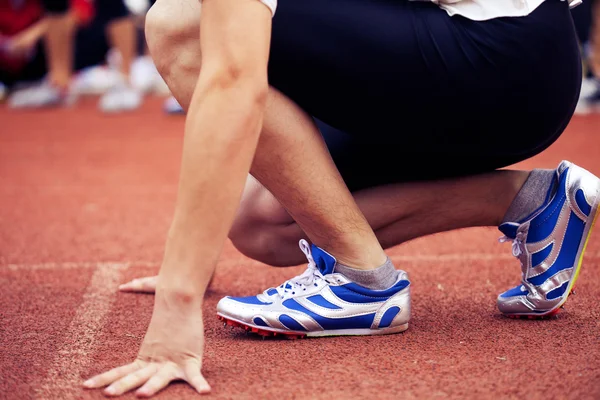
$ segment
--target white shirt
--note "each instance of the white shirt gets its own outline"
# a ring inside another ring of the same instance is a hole
[[[528,15],[544,2],[544,0],[430,0],[437,4],[450,15],[460,15],[472,20],[486,20],[499,17],[516,17]],[[583,0],[567,0],[571,8],[581,4]],[[411,0],[414,1],[424,1],[422,0]]]
[[[486,20],[499,17],[511,17],[526,16],[535,10],[545,0],[409,0],[412,1],[430,1],[437,4],[450,15],[460,15],[473,20]],[[277,0],[259,0],[269,7],[274,15],[277,5]],[[581,4],[583,0],[567,0],[571,8]],[[290,0],[293,1],[303,1],[301,0]]]

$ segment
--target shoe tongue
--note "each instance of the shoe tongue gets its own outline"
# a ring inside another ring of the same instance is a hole
[[[501,224],[498,228],[501,232],[509,238],[511,239],[515,239],[517,234],[517,231],[520,225],[517,223],[510,222],[506,222],[506,223]]]
[[[325,275],[333,273],[336,263],[336,259],[331,255],[322,249],[318,247],[313,244],[311,247],[311,253],[317,267],[321,273],[321,274]]]

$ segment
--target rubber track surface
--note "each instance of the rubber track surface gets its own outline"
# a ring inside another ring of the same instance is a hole
[[[156,273],[173,210],[181,150],[184,118],[162,114],[159,100],[151,100],[135,114],[105,117],[97,111],[95,101],[88,100],[71,109],[15,113],[0,107],[0,397],[8,399],[104,399],[100,391],[84,391],[78,387],[83,378],[134,359],[151,315],[153,296],[117,293],[116,286],[129,279]],[[497,294],[519,282],[519,265],[510,255],[510,245],[496,243],[500,233],[494,228],[476,228],[430,236],[393,248],[389,253],[398,267],[408,270],[413,282],[413,318],[408,332],[392,336],[286,340],[249,335],[241,329],[226,328],[215,316],[215,305],[224,294],[253,295],[300,272],[302,267],[275,269],[248,260],[227,244],[205,304],[206,334],[204,373],[214,389],[211,398],[220,399],[486,399],[600,399],[600,233],[592,234],[575,294],[557,316],[545,321],[513,320],[501,316],[494,305]],[[554,168],[561,159],[569,159],[600,175],[600,116],[575,117],[564,136],[545,153],[519,166]],[[178,383],[161,392],[159,399],[195,398],[191,389]]]

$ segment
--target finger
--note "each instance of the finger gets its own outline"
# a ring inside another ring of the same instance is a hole
[[[140,386],[150,379],[158,370],[158,364],[150,364],[145,367],[127,375],[113,383],[105,389],[105,394],[112,396],[118,396]]]
[[[152,396],[164,388],[173,380],[177,378],[176,369],[172,364],[166,364],[144,384],[141,388],[136,391],[136,395],[140,397],[148,397]]]
[[[209,393],[211,391],[211,387],[201,373],[200,365],[194,362],[190,362],[186,364],[185,370],[186,380],[198,393],[203,394]]]
[[[129,291],[138,292],[142,290],[144,286],[144,282],[146,278],[138,278],[126,283],[119,286],[119,290],[122,291]]]
[[[141,366],[139,362],[135,361],[136,362],[119,367],[113,369],[109,371],[99,375],[95,376],[88,380],[83,383],[84,387],[89,388],[97,388],[105,386],[110,384],[126,375],[138,370]]]
[[[154,293],[156,288],[156,283],[157,277],[156,276],[152,277],[147,277],[143,278],[135,279],[127,283],[123,284],[119,286],[119,290],[125,292],[137,292]]]

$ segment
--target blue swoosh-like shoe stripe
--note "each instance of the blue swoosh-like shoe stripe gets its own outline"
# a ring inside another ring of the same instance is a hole
[[[553,199],[544,210],[531,221],[529,231],[527,237],[527,243],[531,243],[540,241],[548,237],[552,232],[561,213],[560,212],[566,200],[566,181],[568,173],[568,167],[562,174],[558,183],[558,188]]]
[[[317,305],[325,308],[332,309],[340,309],[342,308],[330,302],[320,295],[314,295],[306,298],[308,300]]]
[[[255,317],[253,320],[253,322],[257,325],[265,327],[268,327],[268,325],[263,319],[259,317]]]
[[[587,201],[585,197],[585,195],[582,189],[578,189],[575,195],[575,199],[578,207],[584,213],[586,217],[590,217],[589,216],[591,212],[591,206]]]
[[[328,318],[315,313],[305,308],[293,299],[288,299],[283,302],[283,305],[289,309],[301,312],[311,317],[325,330],[348,329],[363,329],[370,328],[373,322],[376,313],[372,313],[360,316],[337,318]]]
[[[306,331],[306,329],[299,323],[294,319],[286,314],[283,314],[279,316],[279,321],[287,328],[294,331]]]
[[[547,207],[542,213],[537,216],[531,221],[529,231],[527,237],[527,243],[531,243],[538,242],[545,239],[550,235],[551,235],[561,214],[562,208],[566,200],[566,197],[564,193],[564,189],[561,189],[560,193],[558,193],[556,198],[560,199],[551,207]]]
[[[570,281],[566,281],[568,282],[564,282],[559,288],[554,289],[547,293],[546,297],[548,300],[552,300],[560,297],[564,294],[567,289],[569,285]]]
[[[395,316],[400,312],[400,308],[397,306],[393,306],[388,309],[383,315],[381,319],[379,324],[379,328],[384,328],[389,327],[389,326],[392,322]]]
[[[575,260],[580,244],[582,238],[585,225],[583,221],[576,216],[573,212],[570,212],[569,219],[565,235],[559,255],[553,265],[546,271],[542,274],[528,279],[529,282],[537,286],[541,285],[548,279],[562,270],[573,267],[575,263]]]
[[[531,255],[531,264],[533,268],[541,264],[550,254],[554,246],[554,243],[549,243],[551,244],[538,252]]]

